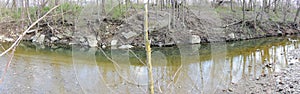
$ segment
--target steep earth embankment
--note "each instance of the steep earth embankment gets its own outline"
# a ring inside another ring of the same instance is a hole
[[[175,10],[175,11],[166,9],[160,10],[150,9],[149,14],[149,28],[151,45],[156,46],[171,46],[181,44],[193,44],[210,42],[221,41],[230,41],[250,39],[263,37],[287,35],[295,34],[300,32],[298,25],[296,23],[288,22],[278,22],[270,20],[256,21],[256,27],[254,19],[248,19],[243,22],[236,12],[219,12],[208,6],[197,10],[188,8],[187,7]],[[78,17],[77,21],[73,21],[64,19],[58,19],[48,18],[42,21],[28,32],[24,40],[56,48],[60,46],[68,46],[73,44],[77,44],[82,46],[97,47],[105,47],[122,48],[141,47],[144,45],[143,40],[144,40],[143,35],[144,30],[143,26],[144,22],[144,11],[140,10],[129,9],[123,20],[116,20],[109,17],[100,17],[94,14],[93,11],[87,11],[87,9]],[[16,22],[12,21],[10,22],[2,22],[0,26],[0,41],[14,41],[20,34],[23,29]]]

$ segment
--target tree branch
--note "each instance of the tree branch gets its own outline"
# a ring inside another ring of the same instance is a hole
[[[45,15],[47,15],[55,9],[61,5],[58,5],[56,6],[51,9],[44,15],[33,23],[32,23],[30,27],[25,30],[22,34],[23,35],[20,35],[16,41],[9,47],[11,48],[9,48],[0,54],[0,58],[1,57],[16,47],[17,47],[21,40],[23,39],[24,35],[26,35],[26,33],[40,21],[44,18],[47,16]]]

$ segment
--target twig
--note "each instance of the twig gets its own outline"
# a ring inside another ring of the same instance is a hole
[[[30,25],[32,26],[28,26],[30,27],[26,29],[22,34],[23,35],[20,35],[16,41],[9,47],[11,48],[9,48],[0,54],[0,57],[7,53],[16,47],[17,47],[21,40],[23,39],[24,35],[26,35],[26,33],[40,21],[44,18],[47,16],[45,15],[47,15],[55,9],[61,5],[58,5],[54,7],[47,12],[47,13],[37,20],[32,24]]]
[[[127,79],[123,76],[121,74],[118,70],[118,67],[120,69],[121,68],[117,63],[117,62],[112,59],[113,58],[108,57],[106,53],[104,52],[102,48],[100,48],[100,50],[107,59],[112,62],[114,66],[115,66],[117,71],[116,71],[122,79],[123,79],[130,84],[144,86],[148,85],[146,84],[136,84],[136,81],[132,82],[128,79]]]
[[[80,84],[80,81],[78,79],[78,75],[79,74],[75,73],[75,77],[77,82],[78,82],[79,85],[81,90],[82,90],[83,94],[86,94],[86,92]],[[75,72],[77,70],[75,66],[75,63],[73,61],[73,68]]]
[[[129,48],[129,52],[131,52],[142,64],[146,65],[135,53],[131,50]]]
[[[0,85],[3,81],[4,79],[4,75],[5,76],[10,65],[14,56],[15,49],[13,49],[11,53],[10,59],[8,63],[7,63],[4,71],[1,76],[0,81]]]
[[[5,49],[1,43],[0,45],[3,50],[4,52],[5,50]]]
[[[173,82],[175,79],[175,78],[180,70],[181,70],[182,66],[183,65],[181,65],[174,74],[172,78],[171,79]],[[169,87],[170,86],[172,82],[170,82],[167,87],[168,89]]]
[[[7,63],[4,71],[1,77],[0,82],[1,83],[3,82],[5,74],[6,74],[9,67],[11,63],[14,56],[14,51],[15,53],[16,48],[22,39],[24,35],[26,35],[27,32],[41,20],[52,11],[60,5],[58,5],[54,7],[50,10],[43,16],[40,18],[35,22],[28,28],[27,29],[27,30],[23,32],[23,34],[19,36],[19,38],[10,46],[11,47],[5,50],[5,51],[0,54],[0,58],[1,57],[6,54],[10,51],[12,50],[9,62]],[[4,49],[3,46],[2,48]]]

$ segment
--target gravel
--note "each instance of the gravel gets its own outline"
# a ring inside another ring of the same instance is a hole
[[[287,67],[278,72],[268,75],[263,74],[258,77],[259,78],[251,79],[243,79],[239,82],[235,84],[236,83],[232,83],[229,87],[228,89],[222,91],[222,92],[230,94],[246,94],[244,93],[251,94],[300,94],[300,68],[300,49],[296,49],[288,53],[288,63]]]

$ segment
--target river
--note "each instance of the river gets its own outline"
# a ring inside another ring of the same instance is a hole
[[[28,43],[22,43],[17,49],[11,65],[4,77],[4,81],[0,84],[1,94],[6,93],[22,93],[26,94],[30,93],[45,94],[76,94],[115,93],[121,94],[130,93],[144,93],[148,92],[148,79],[147,68],[145,63],[145,52],[143,48],[136,48],[129,50],[123,50],[103,49],[105,50],[81,48],[74,47],[71,49],[58,48],[52,49]],[[292,50],[299,47],[299,42],[292,43],[285,37],[270,37],[266,38],[231,42],[191,45],[180,45],[173,47],[154,47],[152,52],[153,72],[156,93],[176,93],[180,94],[187,93],[214,93],[227,88],[229,84],[238,83],[240,79],[244,78],[249,79],[256,79],[263,75],[267,75],[273,72],[279,71],[287,65],[287,53]],[[0,67],[2,76],[6,64],[9,60],[9,56],[0,57]],[[270,68],[263,65],[272,64]],[[10,45],[1,43],[7,48]],[[297,37],[293,37],[295,40]]]

